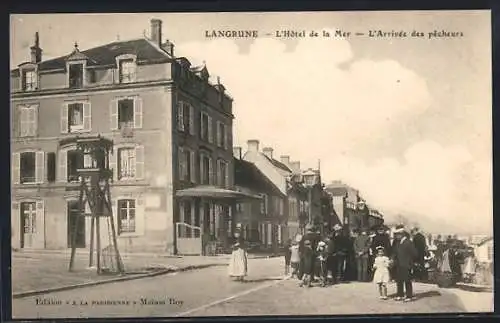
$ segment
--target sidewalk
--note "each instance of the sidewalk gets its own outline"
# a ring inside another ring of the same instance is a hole
[[[54,251],[43,250],[39,251],[24,251],[12,253],[12,291],[15,298],[38,294],[54,290],[62,290],[111,282],[143,278],[180,271],[199,269],[215,266],[226,266],[230,255],[212,256],[208,257],[202,256],[184,256],[186,257],[142,253],[121,255],[125,269],[125,275],[97,275],[95,268],[88,268],[88,252],[77,252],[73,272],[68,271],[70,256],[70,252],[65,250],[61,251]],[[254,255],[249,259],[267,258],[266,256]]]

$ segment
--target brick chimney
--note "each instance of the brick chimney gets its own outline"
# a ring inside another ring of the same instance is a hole
[[[233,147],[233,156],[238,159],[241,159],[242,157],[242,148],[237,146],[235,147]]]
[[[269,147],[266,147],[262,149],[263,152],[268,158],[273,159],[273,148]]]
[[[151,19],[150,23],[151,27],[150,28],[151,36],[151,40],[159,46],[161,47],[162,43],[162,21],[158,19]]]
[[[295,162],[290,162],[290,164],[289,165],[292,171],[292,173],[296,174],[300,174],[301,172],[300,165],[300,161],[293,161]]]
[[[259,140],[252,139],[254,140],[248,140],[247,143],[247,150],[253,152],[258,152],[259,150]]]
[[[284,165],[289,166],[290,164],[290,156],[286,155],[282,155],[281,157],[280,155],[280,160]]]
[[[35,36],[34,45],[30,47],[31,53],[31,63],[36,63],[34,64],[41,62],[42,58],[42,50],[39,45],[39,33],[37,32],[36,31]]]

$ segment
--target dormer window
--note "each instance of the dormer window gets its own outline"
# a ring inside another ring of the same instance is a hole
[[[136,69],[136,65],[133,59],[124,59],[119,61],[119,75],[120,83],[128,83],[133,82],[135,81]]]
[[[72,88],[82,88],[83,86],[84,74],[84,64],[70,64],[69,67],[69,87]]]
[[[23,91],[33,91],[37,89],[38,85],[37,74],[35,70],[26,70],[22,72],[22,87]]]

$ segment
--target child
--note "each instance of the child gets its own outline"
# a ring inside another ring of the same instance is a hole
[[[319,275],[321,286],[321,287],[325,287],[327,283],[327,272],[328,274],[327,265],[327,258],[326,243],[322,241],[320,241],[317,248],[318,258],[319,271],[320,275]]]
[[[311,287],[311,280],[313,268],[314,256],[314,252],[311,246],[311,241],[309,240],[305,240],[304,242],[304,246],[302,254],[302,268],[303,276],[301,281],[299,285],[301,287],[305,285],[307,287]]]
[[[291,253],[291,239],[288,239],[285,245],[285,255],[284,253],[285,259],[285,276],[288,276],[289,274],[290,263]]]
[[[387,284],[389,281],[389,272],[390,260],[385,254],[383,245],[376,248],[377,254],[374,260],[373,268],[375,272],[374,273],[374,277],[373,281],[378,285],[379,289],[379,294],[381,299],[387,299]]]
[[[292,245],[290,248],[290,262],[292,270],[291,276],[293,277],[294,276],[298,277],[298,272],[300,264],[300,262],[299,245],[297,241],[293,241]]]

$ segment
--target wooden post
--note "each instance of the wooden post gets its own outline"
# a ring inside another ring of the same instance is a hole
[[[105,189],[107,200],[108,211],[108,215],[110,218],[110,222],[112,234],[113,244],[114,245],[115,257],[117,264],[117,266],[119,273],[123,273],[124,271],[123,265],[121,261],[121,258],[119,253],[116,235],[116,230],[114,224],[114,216],[112,211],[111,202],[111,196],[110,192],[109,183],[107,180],[105,184]]]
[[[94,257],[93,259],[94,253],[94,246],[95,222],[95,218],[93,217],[91,217],[91,222],[90,241],[90,246],[89,263],[89,267],[92,267],[93,265]]]

